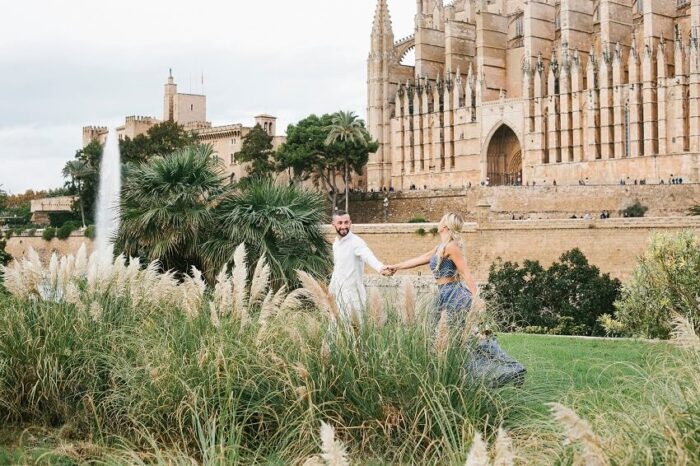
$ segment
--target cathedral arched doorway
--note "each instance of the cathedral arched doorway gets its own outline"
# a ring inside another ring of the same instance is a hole
[[[507,185],[516,185],[522,183],[522,151],[519,139],[513,130],[508,126],[503,124],[494,132],[489,142],[486,158],[486,175],[488,180],[488,184],[492,186]]]

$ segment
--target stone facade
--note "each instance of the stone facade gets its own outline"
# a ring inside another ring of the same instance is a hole
[[[232,182],[246,175],[246,166],[235,161],[235,154],[242,149],[242,140],[253,128],[239,123],[220,126],[214,126],[207,120],[205,95],[178,93],[177,86],[171,72],[165,85],[163,103],[163,119],[147,116],[127,116],[123,125],[116,128],[118,139],[131,138],[146,133],[150,128],[164,121],[173,121],[181,125],[186,129],[196,134],[202,142],[212,145],[224,168],[225,173]],[[261,126],[267,133],[273,137],[273,147],[277,148],[285,141],[286,137],[276,135],[276,117],[265,114],[255,116],[255,124]],[[83,146],[96,139],[104,145],[108,132],[108,128],[101,126],[84,126],[83,131]]]
[[[42,225],[48,225],[50,222],[49,215],[50,213],[67,212],[71,212],[74,204],[77,198],[73,196],[62,196],[58,197],[37,199],[32,200],[30,206],[30,211],[32,215],[31,220],[34,223]]]
[[[381,146],[370,158],[363,184],[370,191],[390,186],[403,191],[414,185],[430,189],[476,185],[540,184],[575,185],[580,183],[611,184],[629,178],[654,183],[672,176],[700,182],[700,0],[457,0],[444,5],[442,0],[418,0],[414,34],[395,42],[386,0],[378,0],[372,31],[368,70],[368,128]],[[401,60],[411,49],[415,50],[415,66],[405,66]]]

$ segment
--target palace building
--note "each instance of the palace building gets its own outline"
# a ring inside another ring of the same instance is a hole
[[[245,166],[236,162],[235,154],[241,150],[243,138],[249,133],[252,127],[238,123],[219,126],[214,126],[207,121],[206,104],[206,96],[200,94],[178,93],[177,86],[171,72],[165,85],[163,109],[163,120],[148,116],[127,116],[123,125],[116,129],[119,140],[127,137],[132,139],[140,134],[144,134],[152,127],[164,121],[173,121],[181,125],[186,129],[196,134],[200,142],[211,144],[215,153],[221,160],[226,174],[232,182],[246,175]],[[285,136],[276,136],[276,117],[269,115],[264,114],[254,117],[255,124],[261,126],[267,133],[273,137],[273,147],[276,148],[286,140]],[[109,128],[100,126],[85,126],[83,130],[83,146],[88,145],[94,138],[104,143]]]
[[[423,187],[442,188],[482,184],[496,185],[527,184],[609,184],[635,180],[655,184],[672,176],[695,182],[700,181],[700,0],[457,0],[445,5],[442,0],[416,0],[415,30],[411,36],[395,41],[387,1],[378,0],[371,35],[371,49],[368,61],[368,95],[367,114],[369,131],[381,146],[370,158],[364,182],[367,189]],[[406,64],[406,55],[415,52],[415,65]]]

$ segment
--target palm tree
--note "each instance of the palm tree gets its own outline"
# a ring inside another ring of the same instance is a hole
[[[121,224],[116,243],[117,249],[129,255],[160,261],[165,269],[173,269],[185,272],[193,265],[201,269],[203,265],[198,249],[205,240],[207,231],[214,221],[213,208],[227,190],[217,157],[213,155],[212,146],[197,145],[182,148],[167,156],[154,158],[146,163],[131,167],[123,189],[121,204]]]
[[[83,188],[85,184],[85,180],[95,174],[95,170],[84,161],[76,159],[68,161],[64,167],[62,173],[65,178],[71,178],[71,183],[76,190],[78,195],[82,222],[83,227],[85,227],[85,220],[83,196]]]
[[[245,184],[242,189],[229,193],[215,209],[215,221],[208,240],[201,249],[208,274],[217,274],[226,264],[232,264],[235,250],[240,243],[246,243],[248,255],[247,264],[254,265],[260,256],[264,255],[271,267],[273,286],[278,287],[285,283],[292,287],[297,286],[296,270],[303,270],[318,277],[325,277],[330,271],[330,250],[320,226],[327,221],[323,196],[295,185],[277,184],[271,180],[262,180],[258,182]]]
[[[332,123],[327,127],[328,135],[325,141],[325,145],[330,145],[339,141],[366,146],[371,139],[361,120],[351,111],[339,111],[332,116]],[[349,178],[349,162],[347,152],[344,159],[345,212],[349,211],[349,188],[348,184]]]

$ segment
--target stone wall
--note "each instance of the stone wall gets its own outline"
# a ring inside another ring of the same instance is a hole
[[[700,218],[679,217],[660,219],[656,218],[589,220],[496,221],[479,224],[471,223],[465,225],[463,237],[469,267],[477,280],[481,283],[487,279],[490,265],[500,257],[505,261],[521,262],[526,259],[539,260],[543,266],[548,266],[559,258],[562,253],[573,248],[580,248],[591,263],[613,276],[624,280],[630,276],[636,264],[636,259],[646,248],[653,232],[674,233],[688,228],[700,234]],[[382,225],[353,225],[353,231],[364,239],[380,260],[386,263],[393,263],[424,253],[439,243],[439,237],[428,233],[422,236],[416,232],[420,228],[428,231],[437,224],[386,224]],[[425,266],[404,273],[430,275],[429,269]]]
[[[490,265],[500,257],[504,260],[521,262],[526,259],[539,260],[545,267],[557,260],[562,253],[576,247],[582,250],[590,262],[617,278],[626,279],[634,269],[637,257],[645,250],[652,232],[674,233],[687,228],[700,234],[700,217],[670,217],[666,218],[563,220],[495,221],[479,223],[467,223],[462,233],[469,266],[477,281],[484,282],[487,278]],[[388,264],[397,262],[424,253],[439,243],[439,237],[429,233],[436,224],[354,224],[353,231],[364,239],[379,259]],[[47,242],[40,237],[13,237],[8,241],[7,250],[16,258],[22,257],[30,245],[46,260],[53,251],[60,254],[75,253],[82,244],[88,245],[88,251],[92,251],[92,241],[80,236],[73,236],[63,241],[57,239]],[[426,266],[402,273],[412,275],[430,276],[430,270]],[[327,239],[332,240],[335,234],[330,227],[326,227]],[[421,227],[426,233],[421,235],[417,232]]]
[[[594,216],[607,209],[613,217],[621,216],[621,210],[638,200],[649,209],[647,217],[684,216],[690,206],[700,204],[700,184],[667,185],[629,185],[583,186],[487,187],[434,191],[407,191],[392,193],[365,193],[352,195],[350,210],[354,223],[382,223],[384,219],[383,201],[386,196],[389,202],[387,222],[402,223],[418,216],[434,222],[438,221],[445,212],[456,211],[473,220],[485,218],[509,220],[513,216],[534,219],[567,219],[574,213],[578,218],[588,212]]]
[[[93,241],[87,238],[80,232],[76,232],[65,240],[55,238],[50,241],[44,240],[41,235],[32,237],[26,236],[13,236],[7,241],[6,250],[15,258],[23,258],[30,247],[35,249],[43,260],[47,260],[54,252],[60,255],[75,254],[84,243],[86,245],[88,254],[92,252],[93,248]]]

